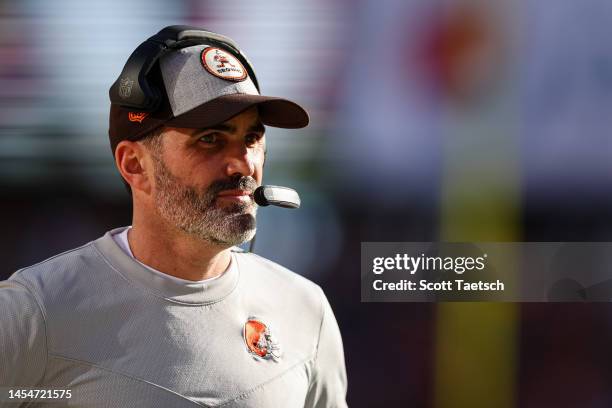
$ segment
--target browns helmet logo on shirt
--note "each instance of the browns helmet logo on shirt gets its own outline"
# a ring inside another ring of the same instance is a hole
[[[250,316],[244,325],[243,332],[243,336],[249,353],[258,360],[261,359],[271,359],[274,361],[279,361],[282,353],[279,345],[268,325],[267,325],[255,316]]]

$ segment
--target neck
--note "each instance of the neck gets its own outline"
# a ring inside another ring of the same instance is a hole
[[[183,279],[195,281],[216,277],[223,273],[230,264],[230,251],[228,247],[221,247],[208,242],[169,226],[153,225],[141,221],[134,217],[133,224],[128,234],[128,241],[134,257],[141,262],[163,273]]]

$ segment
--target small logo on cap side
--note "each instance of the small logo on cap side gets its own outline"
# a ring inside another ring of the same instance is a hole
[[[208,72],[217,77],[222,79],[236,82],[245,80],[247,77],[247,73],[244,67],[236,57],[228,52],[218,48],[210,47],[203,50],[201,54],[201,61],[204,67]]]
[[[134,81],[129,78],[122,78],[120,80],[119,95],[120,97],[125,99],[130,97],[131,95],[132,88]]]
[[[129,112],[128,115],[128,120],[131,122],[135,122],[142,123],[142,121],[150,114],[147,112]]]

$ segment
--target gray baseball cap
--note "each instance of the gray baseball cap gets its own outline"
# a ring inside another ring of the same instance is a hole
[[[308,125],[309,119],[307,112],[300,105],[284,98],[260,95],[256,87],[242,63],[231,53],[219,47],[206,45],[194,45],[171,52],[161,57],[159,67],[165,93],[163,103],[156,112],[138,112],[115,104],[111,105],[109,134],[113,153],[117,144],[122,140],[138,140],[153,130],[163,125],[176,127],[197,128],[211,127],[227,120],[252,106],[257,106],[261,120],[265,125],[284,128],[301,128]]]

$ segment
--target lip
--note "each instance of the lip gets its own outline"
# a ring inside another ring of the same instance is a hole
[[[251,203],[254,199],[250,191],[237,189],[235,190],[227,190],[220,192],[217,196],[218,199],[222,199],[224,201],[228,201],[246,203]]]
[[[236,189],[234,190],[227,190],[223,191],[218,194],[218,197],[242,197],[247,196],[249,197],[253,194],[249,191],[245,190]]]

